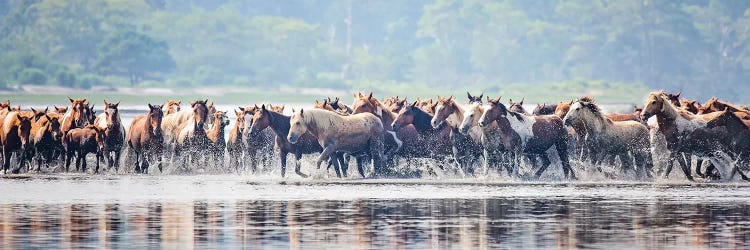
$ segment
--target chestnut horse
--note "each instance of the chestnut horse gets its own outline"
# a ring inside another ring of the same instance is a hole
[[[180,104],[181,106],[181,101],[179,100],[168,100],[166,104],[165,103],[166,108],[166,112],[165,115],[168,115],[179,112],[181,109]]]
[[[16,152],[19,166],[11,172],[14,173],[19,173],[20,170],[29,158],[32,149],[30,139],[30,135],[32,127],[33,114],[23,114],[17,111],[12,111],[8,113],[0,127],[0,141],[2,146],[4,163],[3,168],[4,175],[10,167],[11,155]]]
[[[707,122],[706,127],[710,129],[717,127],[725,127],[731,135],[731,142],[730,147],[732,155],[736,159],[738,165],[747,168],[750,164],[750,121],[741,119],[735,112],[725,110],[720,112],[720,114]],[[742,171],[738,170],[741,178],[746,181],[750,181],[750,180]]]
[[[570,107],[570,110],[564,118],[563,123],[567,125],[574,123],[579,123],[584,125],[584,129],[586,144],[594,151],[593,155],[597,157],[601,155],[614,157],[619,156],[622,163],[622,167],[623,172],[631,167],[632,161],[630,154],[635,160],[637,168],[636,172],[641,178],[646,177],[650,178],[653,166],[650,148],[649,135],[649,130],[644,124],[634,121],[613,121],[602,113],[601,109],[594,102],[581,101],[579,100]],[[600,160],[596,159],[595,163]]]
[[[100,166],[99,162],[105,147],[104,142],[104,130],[100,129],[94,125],[88,125],[83,128],[77,128],[69,130],[63,137],[63,146],[66,152],[66,158],[65,169],[67,173],[69,171],[69,167],[74,156],[76,157],[76,171],[82,170],[85,173],[87,169],[86,155],[93,152],[96,156],[96,167],[94,172],[97,174]]]
[[[688,180],[693,180],[688,164],[681,154],[690,155],[695,155],[699,157],[707,157],[714,161],[720,152],[727,152],[731,139],[731,135],[723,128],[716,128],[710,129],[706,127],[707,121],[715,118],[718,114],[695,115],[683,110],[677,108],[670,100],[669,95],[663,92],[651,92],[645,103],[642,115],[643,121],[655,115],[658,123],[659,130],[665,137],[670,154],[665,174],[666,177],[671,172],[672,162],[676,159]],[[720,171],[722,178],[735,174],[736,168],[730,173]]]
[[[220,169],[223,169],[224,157],[224,152],[226,147],[225,136],[225,128],[229,123],[228,117],[226,116],[226,112],[222,111],[216,111],[214,114],[212,119],[214,120],[213,124],[206,132],[209,141],[208,150],[212,161],[216,164],[220,166]]]
[[[239,111],[235,111],[236,119],[233,127],[230,131],[226,147],[229,160],[229,167],[234,168],[235,172],[239,173],[239,169],[244,162],[244,158],[243,154],[244,148],[242,137],[244,126],[244,116],[243,112]]]
[[[38,166],[36,171],[41,171],[41,168],[43,161],[48,167],[55,158],[56,150],[60,150],[62,147],[62,134],[60,130],[61,124],[60,126],[61,115],[55,112],[51,112],[37,120],[37,122],[32,125],[32,133],[33,135],[32,140],[34,147],[34,153]]]
[[[279,156],[281,168],[281,174],[283,178],[286,172],[287,158],[290,153],[294,155],[295,165],[295,173],[304,178],[308,176],[301,172],[301,165],[300,160],[303,154],[321,153],[323,149],[319,143],[318,138],[308,132],[300,136],[294,144],[289,141],[285,135],[289,134],[290,126],[290,116],[283,115],[281,112],[270,110],[263,104],[259,111],[255,112],[250,123],[253,124],[249,127],[251,134],[270,128],[276,134],[275,139],[275,143],[279,152]],[[364,171],[361,169],[360,173],[364,178]]]
[[[80,128],[85,126],[89,124],[87,113],[88,106],[86,104],[86,98],[80,99],[73,99],[69,97],[69,101],[71,102],[71,106],[63,116],[61,127],[61,130],[63,134],[70,130],[74,128]]]
[[[483,149],[481,142],[481,133],[479,129],[476,129],[467,135],[463,134],[459,132],[459,127],[464,119],[464,108],[456,102],[452,96],[448,98],[438,97],[436,112],[431,121],[432,127],[436,129],[445,123],[451,128],[450,137],[452,144],[452,149],[454,158],[466,175],[474,175],[473,164],[478,161],[482,157]]]
[[[56,112],[61,115],[63,115],[68,112],[69,107],[66,106],[62,107],[53,106],[54,108],[54,112]]]
[[[104,99],[104,112],[95,119],[94,125],[101,130],[104,131],[104,144],[105,146],[102,154],[106,160],[108,169],[114,167],[116,171],[119,170],[120,163],[120,159],[124,146],[126,135],[124,125],[122,124],[118,108],[120,102],[114,103],[109,103]]]
[[[149,111],[147,114],[142,114],[135,117],[132,122],[127,133],[128,139],[127,139],[129,148],[135,155],[135,173],[148,173],[149,164],[159,160],[158,167],[162,172],[162,164],[161,160],[164,138],[162,131],[161,124],[163,116],[162,105],[152,105],[148,103]]]
[[[324,148],[315,165],[318,169],[322,161],[331,158],[335,152],[343,152],[355,156],[367,155],[373,161],[373,175],[376,177],[393,175],[393,169],[386,169],[384,158],[384,145],[383,140],[385,132],[381,120],[373,114],[363,113],[346,116],[342,116],[330,111],[318,109],[305,110],[300,108],[290,119],[290,127],[287,138],[290,143],[298,143],[299,139],[307,132],[318,138],[318,143]],[[337,174],[340,170],[339,161],[333,161]],[[363,166],[358,165],[360,174],[364,173]]]
[[[569,163],[567,149],[567,131],[563,125],[562,121],[559,117],[554,115],[532,116],[526,115],[508,110],[498,99],[496,100],[488,100],[489,105],[485,110],[479,120],[480,126],[486,126],[490,124],[494,121],[498,123],[500,137],[505,147],[513,154],[527,156],[534,163],[537,156],[541,158],[543,163],[540,169],[536,173],[535,175],[538,179],[541,175],[551,163],[547,155],[546,151],[554,146],[558,153],[562,166],[565,177],[575,179],[575,175]]]

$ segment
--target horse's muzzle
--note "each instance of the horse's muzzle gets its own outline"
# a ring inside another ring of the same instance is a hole
[[[289,142],[293,144],[297,143],[298,139],[299,139],[299,135],[292,133],[290,133],[287,138]]]
[[[645,112],[641,114],[641,118],[644,122],[648,120],[652,115],[648,113],[645,113]]]

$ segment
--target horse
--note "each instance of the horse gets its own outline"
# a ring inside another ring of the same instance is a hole
[[[165,115],[169,115],[180,111],[181,109],[181,100],[168,100],[166,104],[165,103],[166,108],[166,112]]]
[[[128,147],[135,155],[135,173],[148,173],[149,164],[154,161],[158,161],[162,154],[164,139],[162,128],[162,120],[163,116],[162,105],[153,105],[148,103],[149,113],[138,115],[132,121],[127,134]],[[162,164],[160,160],[157,168],[162,172]]]
[[[332,106],[333,109],[340,111],[347,114],[351,114],[353,111],[353,109],[346,105],[340,102],[340,100],[337,96],[333,101],[330,97],[328,98],[327,99],[328,103]]]
[[[477,129],[466,135],[459,132],[459,127],[464,119],[464,108],[456,102],[452,96],[448,98],[438,97],[436,112],[431,121],[432,127],[436,129],[445,123],[451,128],[450,137],[452,144],[452,149],[454,158],[464,172],[464,174],[470,175],[474,175],[474,171],[472,167],[473,163],[479,160],[483,152],[483,148],[481,142],[481,131]]]
[[[206,132],[209,142],[208,148],[209,154],[214,162],[219,165],[223,168],[224,158],[224,152],[226,147],[226,143],[224,139],[225,133],[225,128],[229,123],[228,117],[226,116],[226,112],[222,111],[216,111],[212,119],[214,120],[213,125]]]
[[[94,125],[88,125],[85,127],[72,129],[65,134],[63,138],[63,146],[65,149],[66,157],[65,169],[67,173],[73,157],[76,156],[76,172],[81,168],[84,173],[87,170],[86,155],[93,152],[96,156],[96,167],[94,172],[97,174],[100,166],[99,162],[105,147],[104,140],[104,130],[100,129]]]
[[[628,113],[620,114],[616,113],[606,114],[605,116],[611,120],[614,121],[634,121],[642,123],[645,123],[645,121],[641,120],[641,113],[642,109],[637,107],[638,106],[634,106],[633,113]]]
[[[663,92],[651,92],[647,98],[641,116],[644,121],[653,116],[657,117],[658,129],[665,137],[670,154],[666,171],[664,176],[668,176],[671,171],[672,163],[676,158],[688,180],[693,181],[688,162],[679,154],[691,155],[695,155],[699,157],[707,157],[715,161],[718,152],[727,152],[731,137],[725,128],[718,128],[708,129],[706,126],[707,121],[717,116],[716,113],[701,115],[696,115],[677,108],[670,99],[669,95]],[[723,178],[730,176],[726,173],[721,173]],[[732,170],[731,176],[735,173],[736,168]]]
[[[41,171],[41,167],[43,162],[48,165],[55,159],[56,150],[62,149],[62,134],[60,130],[61,124],[60,125],[61,115],[55,112],[50,112],[36,121],[32,126],[32,141],[34,148],[34,155],[38,164],[37,171]]]
[[[587,143],[591,149],[595,151],[594,156],[598,156],[598,154],[613,156],[619,156],[622,163],[622,168],[623,172],[631,167],[631,161],[630,154],[635,159],[638,176],[650,178],[653,165],[650,148],[649,135],[649,129],[643,124],[636,121],[614,121],[604,115],[599,107],[594,103],[579,100],[572,105],[569,111],[562,121],[566,126],[576,122],[584,125]]]
[[[69,108],[70,107],[65,106],[61,107],[53,106],[54,108],[54,112],[55,112],[62,115],[66,113],[67,113],[67,112]]]
[[[328,110],[336,113],[340,115],[345,116],[349,115],[350,114],[345,111],[334,108],[331,104],[330,105],[327,99],[324,99],[322,103],[317,100],[316,99],[314,105],[313,103],[313,108],[320,109]]]
[[[393,130],[397,132],[411,125],[416,129],[418,136],[416,143],[419,148],[414,152],[410,152],[412,157],[428,157],[438,161],[438,167],[444,170],[444,161],[447,156],[452,156],[452,146],[450,136],[451,128],[448,126],[441,126],[437,129],[433,128],[431,121],[434,116],[417,107],[418,102],[416,101],[404,108],[399,112],[392,123]],[[425,149],[426,145],[431,145],[428,147]],[[401,141],[409,141],[403,139]]]
[[[518,113],[526,115],[530,115],[529,114],[523,107],[523,105],[524,99],[523,99],[519,102],[513,102],[512,99],[509,99],[509,103],[508,110]]]
[[[730,147],[732,155],[737,159],[738,166],[743,166],[747,167],[750,163],[750,121],[741,119],[735,112],[731,112],[726,109],[718,114],[718,115],[706,123],[706,128],[711,129],[718,127],[725,127],[731,135],[731,142]],[[742,171],[738,170],[741,178],[746,181],[750,181],[750,180]]]
[[[164,145],[166,150],[170,152],[174,152],[177,136],[180,133],[181,125],[185,124],[188,121],[193,119],[194,113],[194,109],[183,109],[179,108],[179,111],[174,112],[170,114],[164,116],[161,124],[164,138]],[[207,104],[207,117],[211,117],[216,110],[212,102],[209,104]],[[208,123],[205,123],[210,125],[213,121],[209,119]],[[182,103],[179,100],[178,103]],[[174,104],[171,106],[174,107]]]
[[[178,127],[177,131],[176,142],[173,153],[174,157],[179,157],[183,151],[187,151],[189,153],[183,159],[187,160],[189,158],[192,163],[196,163],[198,159],[202,158],[206,159],[208,146],[210,143],[204,126],[209,120],[208,100],[198,100],[196,101],[190,102],[193,114],[191,119],[184,122]],[[183,167],[187,167],[187,161],[184,161]]]
[[[11,111],[6,116],[0,128],[0,142],[2,146],[4,163],[3,168],[4,175],[10,167],[11,155],[16,153],[19,164],[18,168],[14,169],[11,173],[18,173],[25,163],[31,153],[32,147],[31,148],[30,136],[33,118],[31,114],[23,114],[17,111]]]
[[[496,121],[484,127],[479,126],[479,119],[484,112],[484,108],[482,100],[475,96],[469,95],[470,104],[467,106],[463,121],[459,127],[459,131],[463,134],[476,133],[470,131],[479,129],[481,136],[481,142],[483,150],[483,159],[484,175],[488,174],[490,168],[501,170],[501,167],[505,168],[509,176],[511,176],[513,172],[512,166],[508,160],[508,153],[499,137],[499,132]]]
[[[554,113],[557,108],[557,104],[554,104],[548,105],[545,103],[542,104],[538,104],[532,112],[533,115],[550,115],[554,114]]]
[[[285,135],[288,135],[291,127],[290,121],[291,117],[285,115],[280,112],[269,110],[266,105],[262,105],[259,111],[255,112],[250,123],[252,124],[249,128],[251,134],[270,128],[276,134],[275,139],[275,143],[278,149],[281,168],[281,175],[285,178],[288,154],[293,154],[295,162],[295,173],[306,179],[307,175],[301,172],[301,165],[300,160],[303,154],[321,153],[324,149],[319,142],[317,137],[308,132],[301,135],[295,143],[291,143]]]
[[[730,103],[721,101],[714,97],[706,102],[704,106],[700,107],[697,114],[705,114],[727,110],[730,112],[734,112],[739,118],[746,119],[750,116],[750,112],[738,106],[736,106]]]
[[[88,106],[84,103],[86,103],[86,98],[80,99],[73,99],[69,97],[68,98],[71,103],[71,106],[63,116],[62,120],[61,129],[62,133],[65,134],[70,130],[74,128],[80,128],[88,125],[88,121],[87,112]]]
[[[244,148],[242,137],[244,126],[245,121],[243,112],[239,111],[235,111],[236,119],[233,127],[230,131],[226,145],[229,162],[230,167],[234,167],[235,172],[239,172],[239,168],[241,167],[244,160],[243,154]]]
[[[315,165],[318,169],[322,161],[330,158],[335,152],[343,152],[354,156],[367,155],[373,161],[373,176],[377,177],[393,175],[393,169],[386,169],[384,157],[384,128],[380,119],[371,113],[363,113],[346,116],[342,116],[327,110],[315,109],[307,110],[301,109],[290,116],[290,128],[286,139],[292,144],[297,143],[302,136],[307,132],[318,138],[318,142],[323,149]],[[338,177],[340,170],[339,161],[333,161]],[[364,177],[364,166],[358,164],[358,172]]]
[[[698,100],[692,100],[692,101],[685,99],[681,99],[680,102],[680,107],[694,114],[697,114],[702,106],[696,101]]]
[[[118,108],[120,102],[114,103],[109,103],[104,99],[104,112],[98,116],[94,122],[95,126],[104,132],[104,144],[105,146],[102,154],[106,160],[108,169],[114,167],[116,171],[119,170],[120,160],[125,141],[126,135],[125,129],[121,121],[121,120]]]
[[[567,149],[567,131],[564,126],[562,120],[558,116],[552,115],[534,116],[526,115],[508,110],[500,101],[500,99],[492,100],[488,98],[488,102],[489,106],[485,109],[479,120],[479,125],[485,127],[494,121],[498,124],[500,138],[507,150],[516,155],[525,155],[534,163],[537,156],[541,158],[543,163],[541,168],[537,170],[535,175],[538,179],[551,163],[546,151],[554,146],[558,153],[565,177],[575,179],[575,175],[569,163]]]
[[[268,153],[274,151],[274,144],[273,144],[275,136],[286,136],[283,134],[276,134],[270,129],[262,129],[264,130],[257,129],[251,131],[253,116],[262,109],[256,105],[240,108],[243,113],[245,122],[242,136],[246,154],[250,161],[250,167],[252,171],[256,171],[259,164],[260,163],[266,166],[271,162],[272,154]]]
[[[430,98],[431,99],[423,100],[417,99],[417,103],[416,106],[424,111],[428,114],[432,116],[434,116],[435,112],[435,108],[437,104]]]

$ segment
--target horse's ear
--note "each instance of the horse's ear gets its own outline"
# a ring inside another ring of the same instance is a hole
[[[53,120],[52,119],[48,114],[45,114],[45,118],[49,121]]]
[[[20,112],[16,114],[17,118],[18,119],[20,120],[24,117],[22,117]]]
[[[370,92],[367,99],[370,100],[371,100],[373,96],[373,92]]]
[[[474,100],[470,93],[468,91],[466,92],[467,94],[467,98],[470,100],[468,101],[473,101]]]
[[[73,103],[75,100],[69,97],[68,98],[71,103]]]
[[[315,103],[315,104],[319,104],[319,102],[316,98]]]
[[[149,110],[150,109],[154,109],[154,106],[152,104],[148,103]]]
[[[299,114],[302,115],[303,115],[304,109],[300,109],[300,110]]]
[[[266,107],[265,104],[262,104],[261,109],[264,111],[266,111]]]
[[[119,105],[121,101],[119,101],[113,105],[116,107],[119,106]]]
[[[674,96],[676,97],[680,97],[681,93],[681,91],[677,92]]]
[[[197,103],[194,101],[190,101],[189,103],[191,107],[195,105]]]
[[[480,102],[484,94],[483,91],[477,99],[478,99]]]
[[[37,113],[37,112],[33,107],[31,108],[30,108],[33,113]]]
[[[525,99],[525,97],[523,97],[521,101],[520,100],[519,105],[523,105],[523,103]]]
[[[285,110],[285,105],[282,105],[280,109],[283,113],[284,108]]]
[[[569,103],[571,106],[574,102],[574,100],[571,100]]]
[[[340,99],[338,98],[340,97],[336,97],[335,99],[335,103],[338,103]]]
[[[49,110],[48,106],[47,106],[44,111],[45,114],[49,112]]]
[[[416,106],[418,102],[418,101],[419,100],[415,101],[410,105],[412,106]]]
[[[103,100],[103,101],[105,108],[109,105],[108,104],[106,100]]]
[[[254,104],[254,108],[256,109],[260,109],[259,108],[257,105],[257,104],[258,103]]]

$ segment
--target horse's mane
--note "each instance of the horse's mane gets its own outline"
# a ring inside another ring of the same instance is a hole
[[[579,98],[578,101],[583,102],[588,102],[593,103],[594,101],[594,99],[592,97],[588,96],[583,96]]]

